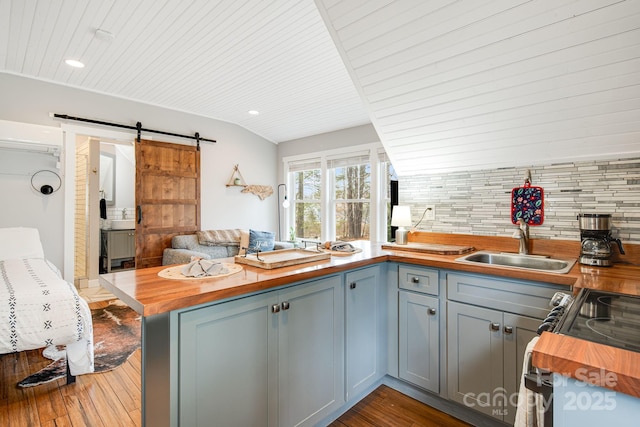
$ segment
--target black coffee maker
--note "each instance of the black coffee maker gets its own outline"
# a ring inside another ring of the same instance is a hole
[[[606,214],[587,213],[585,214],[578,214],[577,218],[579,222],[581,241],[581,253],[578,261],[582,264],[594,266],[611,266],[611,243],[617,243],[620,254],[625,254],[620,239],[614,239],[611,235],[611,214]]]

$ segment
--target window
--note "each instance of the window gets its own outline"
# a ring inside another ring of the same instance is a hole
[[[382,241],[387,240],[390,205],[389,186],[393,169],[384,151],[378,143],[282,159],[285,164],[286,181],[290,189],[289,196],[292,202],[292,207],[287,214],[284,226],[298,238],[326,241],[331,240],[369,240]]]
[[[320,239],[321,233],[321,199],[322,177],[319,160],[307,161],[289,164],[289,180],[292,190],[292,197],[293,225],[290,226],[289,235],[293,234],[297,238],[316,239]]]
[[[371,175],[371,168],[369,154],[367,153],[359,155],[329,159],[327,163],[328,172],[332,180],[331,214],[334,219],[332,226],[334,235],[337,240],[349,241],[370,238]]]

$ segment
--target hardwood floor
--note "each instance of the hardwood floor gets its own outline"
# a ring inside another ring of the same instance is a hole
[[[470,425],[424,404],[416,400],[386,386],[382,385],[376,389],[330,425],[330,427],[437,427],[466,427]]]
[[[123,366],[108,372],[77,376],[75,384],[66,385],[64,379],[31,388],[19,388],[15,385],[23,378],[47,365],[50,361],[41,355],[41,349],[0,356],[0,427],[96,427],[141,426],[141,353],[139,349]],[[385,386],[380,386],[333,423],[331,427],[416,427],[420,426],[465,427],[469,425]],[[105,306],[107,302],[95,302],[90,304],[91,309]]]
[[[31,388],[20,388],[16,386],[17,382],[49,364],[50,360],[43,357],[40,350],[0,355],[0,427],[59,427],[63,426],[86,427],[141,426],[141,354],[139,349],[124,365],[109,372],[77,376],[75,384],[67,385],[63,379]],[[90,308],[101,308],[106,302],[90,303]]]

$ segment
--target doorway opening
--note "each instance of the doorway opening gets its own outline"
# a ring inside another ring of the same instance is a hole
[[[99,275],[101,271],[102,230],[110,228],[110,219],[126,217],[134,218],[135,180],[135,157],[133,145],[134,137],[126,134],[118,135],[101,135],[97,131],[89,134],[75,134],[75,183],[73,228],[74,232],[73,274],[75,287],[79,288],[99,287]]]

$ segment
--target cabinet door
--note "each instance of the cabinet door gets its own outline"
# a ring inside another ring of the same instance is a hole
[[[404,291],[399,291],[399,377],[435,393],[439,393],[439,326],[438,299],[430,296]]]
[[[504,313],[504,325],[503,329],[504,335],[504,386],[507,398],[508,397],[504,413],[504,421],[513,426],[515,419],[516,405],[517,401],[515,397],[519,389],[520,381],[522,374],[524,356],[527,344],[537,335],[537,329],[542,320],[508,313]]]
[[[214,424],[222,426],[278,426],[277,363],[277,331],[278,315],[272,312],[272,305],[278,304],[276,291],[265,294],[195,310],[180,314],[179,375],[179,425],[208,427]]]
[[[130,258],[135,256],[135,231],[131,230],[124,230],[122,231],[111,231],[109,234],[109,244],[108,242],[110,257],[111,259]]]
[[[280,293],[279,334],[279,369],[280,425],[285,426],[312,425],[335,410],[344,402],[343,391],[344,319],[342,281],[340,276],[333,276],[290,288]]]
[[[503,382],[503,336],[502,327],[503,313],[499,311],[448,301],[447,348],[448,397],[453,400],[492,416],[502,417],[504,397]]]
[[[380,269],[376,266],[347,273],[345,277],[346,353],[346,400],[354,397],[383,376],[383,361],[382,352],[386,350],[386,345],[382,344],[385,326],[381,301],[384,292],[381,288]]]

